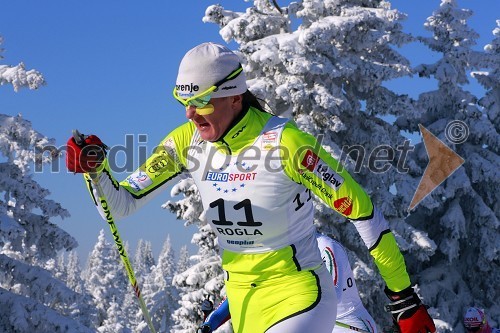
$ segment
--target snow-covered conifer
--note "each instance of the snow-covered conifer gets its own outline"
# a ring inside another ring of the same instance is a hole
[[[0,64],[0,85],[4,85],[8,84],[13,86],[14,90],[17,92],[20,88],[25,87],[32,89],[36,89],[40,87],[45,84],[45,80],[42,74],[36,70],[32,69],[27,71],[23,62],[22,62],[15,66]],[[1,46],[3,42],[3,38],[4,37],[0,36],[0,46]],[[1,52],[4,50],[0,47],[0,59],[3,59]]]
[[[66,276],[66,280],[68,287],[77,292],[81,293],[84,289],[84,283],[82,277],[82,272],[79,259],[77,252],[73,250],[68,253],[66,264],[67,271]]]
[[[178,219],[181,219],[185,221],[185,226],[201,222],[203,209],[200,196],[196,186],[191,177],[186,176],[181,180],[171,189],[171,196],[174,197],[182,193],[184,197],[181,199],[174,202],[168,201],[161,206],[163,208],[175,213]]]
[[[493,317],[498,316],[500,309],[496,301],[499,296],[498,288],[493,287],[500,283],[498,272],[500,263],[497,242],[500,236],[499,230],[498,209],[500,179],[499,158],[500,137],[491,117],[487,106],[493,106],[491,98],[498,90],[498,85],[486,86],[489,90],[479,106],[479,98],[465,87],[469,82],[468,72],[473,71],[481,83],[492,82],[480,73],[483,69],[491,70],[493,81],[495,68],[490,56],[472,48],[476,43],[477,33],[467,25],[467,20],[473,13],[469,10],[459,8],[455,0],[442,0],[439,8],[426,20],[425,27],[433,33],[430,38],[419,37],[420,41],[442,56],[434,63],[418,65],[415,70],[421,77],[432,78],[437,81],[438,89],[423,93],[418,97],[417,106],[423,113],[419,122],[464,159],[465,163],[420,203],[416,210],[406,219],[412,224],[426,229],[436,244],[438,251],[426,261],[418,260],[409,261],[409,269],[422,271],[416,278],[425,301],[433,306],[430,313],[440,320],[436,322],[443,332],[463,332],[463,326],[460,319],[464,308],[472,304],[480,305]],[[416,163],[423,169],[429,161],[423,143],[415,148]],[[498,53],[496,59],[498,69]]]
[[[478,80],[481,85],[487,90],[486,95],[479,100],[479,104],[484,108],[486,113],[498,132],[500,131],[500,63],[498,59],[500,52],[500,20],[496,21],[497,26],[493,31],[494,39],[492,42],[484,47],[485,54],[481,58],[481,67],[485,69],[481,71],[474,71],[471,73],[474,78]]]
[[[172,188],[172,197],[183,192],[184,198],[176,202],[168,202],[162,206],[177,214],[178,218],[185,220],[185,225],[197,224],[199,231],[193,235],[192,242],[198,246],[198,253],[190,258],[189,267],[183,271],[180,264],[177,268],[177,273],[173,279],[173,284],[180,289],[181,307],[174,312],[173,317],[175,324],[171,332],[182,333],[192,332],[201,322],[203,317],[199,306],[208,294],[213,300],[218,302],[221,298],[221,290],[223,286],[223,278],[220,258],[218,254],[218,248],[215,235],[208,224],[204,221],[203,209],[198,191],[192,179],[187,177]],[[184,263],[182,250],[180,260]]]
[[[32,168],[47,163],[58,157],[58,152],[54,148],[54,140],[50,139],[33,129],[30,122],[19,116],[0,114],[0,259],[2,270],[0,277],[0,330],[8,332],[16,328],[16,332],[50,331],[55,332],[89,332],[88,328],[72,319],[72,305],[79,300],[81,295],[73,291],[54,275],[61,273],[57,268],[57,257],[59,252],[71,250],[77,246],[76,240],[49,220],[55,217],[67,218],[70,214],[57,203],[47,198],[50,193],[33,179]],[[12,85],[16,91],[24,86],[34,90],[44,83],[42,75],[35,70],[26,70],[23,63],[16,66],[0,65],[0,85]]]
[[[171,317],[175,310],[179,307],[178,300],[179,298],[177,288],[171,284],[175,271],[174,251],[170,239],[169,235],[164,244],[161,252],[159,256],[157,265],[153,267],[152,271],[147,277],[143,286],[143,296],[151,316],[153,324],[159,332],[170,332],[173,322]],[[147,331],[147,325],[144,321],[140,323],[140,327]]]
[[[124,319],[124,314],[120,305],[116,301],[112,301],[107,309],[106,319],[104,321],[97,331],[100,333],[131,333],[132,331],[124,325],[123,317]]]
[[[192,242],[198,246],[198,253],[191,258],[192,264],[186,271],[177,273],[173,279],[173,284],[179,288],[181,298],[179,302],[182,306],[174,312],[173,317],[175,324],[171,330],[175,333],[186,333],[191,332],[202,323],[203,317],[200,306],[203,300],[208,296],[212,302],[220,302],[222,297],[221,292],[224,285],[223,278],[223,273],[221,265],[221,259],[218,253],[218,248],[215,235],[208,224],[199,227],[199,231],[193,235]]]
[[[186,245],[183,245],[179,251],[179,257],[176,266],[175,271],[176,273],[180,273],[186,271],[190,266],[190,256],[189,251]]]
[[[152,247],[151,242],[143,240],[144,239],[139,239],[135,253],[134,258],[134,269],[137,280],[140,282],[150,273],[152,268],[155,264],[155,260],[152,251]]]
[[[126,276],[124,270],[119,254],[114,245],[108,242],[105,237],[104,230],[101,229],[97,242],[94,247],[88,258],[85,274],[85,286],[89,294],[93,295],[93,300],[97,313],[96,327],[98,328],[104,325],[108,315],[108,310],[114,301],[122,306],[121,313],[126,313],[126,308],[124,308],[124,301],[126,293],[133,293]],[[128,318],[126,315],[121,322],[123,324],[128,324]]]

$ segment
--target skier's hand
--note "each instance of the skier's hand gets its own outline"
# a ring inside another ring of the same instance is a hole
[[[94,135],[87,136],[82,136],[78,142],[75,141],[75,137],[73,136],[67,141],[66,164],[69,171],[76,173],[81,173],[94,172],[99,165],[103,162],[106,154],[106,147],[98,137]]]
[[[197,330],[197,333],[212,333],[212,331],[210,327],[211,326],[209,326],[205,324],[201,325]]]
[[[385,292],[386,294],[392,302],[386,306],[386,310],[391,313],[395,324],[399,329],[401,333],[432,333],[436,332],[436,328],[432,319],[428,313],[426,307],[421,302],[417,294],[414,292],[411,286],[399,292],[393,292],[386,287]]]

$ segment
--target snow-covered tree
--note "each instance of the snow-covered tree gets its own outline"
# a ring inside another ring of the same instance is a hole
[[[82,277],[82,272],[79,259],[77,252],[73,250],[68,253],[66,264],[66,282],[69,287],[77,292],[81,293],[85,290],[84,283]]]
[[[21,333],[28,332],[71,332],[93,333],[94,331],[75,321],[67,316],[63,315],[56,311],[31,298],[25,297],[18,294],[10,292],[0,287],[0,300],[1,308],[0,331],[5,332]]]
[[[180,288],[181,304],[181,308],[175,311],[173,315],[175,324],[171,332],[180,333],[186,333],[191,332],[202,323],[203,317],[200,306],[204,299],[209,297],[211,301],[215,303],[220,301],[222,297],[221,292],[224,285],[223,278],[223,273],[221,265],[221,259],[218,253],[215,235],[208,224],[200,227],[198,232],[193,235],[192,242],[199,247],[198,254],[192,257],[192,266],[185,271],[174,276],[173,284]]]
[[[0,64],[0,85],[12,85],[16,92],[23,87],[27,87],[30,89],[37,89],[45,84],[45,80],[42,74],[36,70],[32,69],[27,71],[23,62],[22,62],[15,66],[12,66]],[[4,59],[1,53],[4,50],[0,47],[0,55],[0,59]],[[3,38],[4,37],[0,36],[0,46],[1,46],[3,42]]]
[[[124,296],[121,305],[122,324],[130,328],[134,332],[143,332],[144,327],[142,325],[143,322],[147,326],[143,320],[143,315],[134,290],[126,274],[125,270],[123,270],[125,285],[123,287]],[[129,258],[131,264],[142,295],[144,292],[144,279],[147,279],[149,275],[141,274],[136,267],[135,256],[133,258]],[[124,246],[126,253],[130,253],[128,241],[125,241]],[[118,255],[116,260],[120,261],[120,266],[124,267]],[[148,253],[147,249],[144,253]]]
[[[98,329],[98,333],[131,333],[132,331],[124,325],[123,317],[125,317],[121,307],[118,303],[113,300],[110,305],[107,309],[107,313],[106,318]]]
[[[148,305],[147,301],[145,298],[145,288],[151,272],[155,265],[155,260],[153,255],[151,242],[139,239],[135,253],[133,263],[134,273],[138,284],[141,289],[141,293],[147,305]],[[143,315],[140,307],[133,305],[138,302],[129,295],[127,295],[127,301],[130,305],[132,312],[130,315],[134,318],[131,323],[137,332],[141,332],[140,324],[143,320]],[[151,305],[149,303],[148,309]]]
[[[33,332],[37,331],[64,332],[89,332],[90,329],[72,319],[73,310],[72,305],[80,299],[80,295],[69,288],[44,267],[56,270],[58,252],[71,250],[77,246],[76,240],[49,220],[55,217],[67,218],[70,214],[57,203],[47,198],[50,193],[33,179],[31,169],[36,164],[48,163],[54,158],[58,157],[58,152],[53,150],[44,154],[45,148],[54,146],[54,141],[46,137],[32,128],[31,123],[20,116],[0,115],[0,264],[2,268],[0,275],[0,330],[7,332]],[[0,85],[12,85],[16,91],[24,86],[34,90],[45,83],[41,74],[35,70],[26,71],[23,63],[16,66],[0,65]]]
[[[494,125],[498,133],[500,130],[500,63],[497,56],[500,54],[500,20],[496,21],[497,26],[493,31],[494,39],[492,42],[484,47],[485,53],[482,59],[481,67],[487,69],[483,71],[475,71],[471,73],[487,91],[486,95],[479,100],[479,104],[484,108],[489,119]],[[499,211],[498,205],[494,211]]]
[[[180,273],[186,271],[190,266],[190,256],[189,251],[186,245],[183,245],[179,251],[179,257],[175,269],[176,273]]]
[[[473,50],[478,34],[467,25],[467,19],[472,15],[471,11],[459,8],[455,0],[442,0],[439,8],[426,21],[425,26],[433,35],[427,38],[419,37],[420,41],[434,51],[443,55],[435,63],[418,65],[415,70],[420,76],[437,80],[438,89],[420,94],[416,107],[424,112],[417,121],[444,142],[466,161],[464,165],[428,196],[407,219],[412,224],[428,231],[437,246],[437,251],[428,261],[416,260],[409,261],[409,270],[419,270],[418,283],[426,302],[432,305],[431,314],[438,319],[437,323],[441,332],[463,332],[463,326],[460,320],[466,307],[474,304],[484,308],[491,318],[496,318],[500,313],[500,308],[497,301],[500,295],[498,288],[499,282],[499,213],[500,159],[499,155],[500,137],[494,123],[498,108],[498,47],[495,55]],[[476,70],[475,76],[488,90],[487,94],[478,105],[479,98],[465,88],[469,81],[469,72]],[[418,144],[415,150],[416,163],[423,170],[429,161],[423,144]],[[494,52],[496,40],[489,48]],[[460,125],[459,132],[452,129]],[[489,68],[489,73],[480,71]]]
[[[177,288],[171,284],[175,271],[175,257],[169,235],[164,244],[161,252],[159,256],[157,265],[153,267],[152,271],[147,277],[143,287],[143,296],[151,316],[153,324],[159,332],[169,332],[173,324],[171,316],[179,306],[178,301],[179,298]],[[139,325],[139,329],[143,329],[147,332],[147,325],[144,321]]]
[[[82,323],[89,327],[94,327],[96,319],[96,311],[92,303],[92,296],[86,292],[82,276],[82,272],[77,252],[75,250],[71,250],[67,255],[67,257],[64,261],[59,263],[58,266],[63,265],[61,271],[64,270],[64,280],[67,286],[81,295],[75,304],[71,304],[72,316]]]
[[[104,230],[101,229],[97,242],[89,256],[85,272],[85,286],[88,292],[93,298],[94,305],[97,311],[97,315],[96,328],[109,325],[108,319],[108,310],[112,305],[113,302],[121,305],[121,309],[120,313],[126,313],[128,311],[125,300],[125,295],[133,292],[129,286],[130,285],[124,271],[119,254],[114,245],[108,242],[105,237]],[[122,318],[121,323],[127,326],[129,321],[127,314]]]
[[[54,258],[50,258],[45,264],[44,268],[52,273],[54,277],[55,277],[60,280],[65,281],[66,281],[66,276],[65,257],[65,253],[63,252],[59,252],[56,257],[54,260]]]
[[[143,240],[144,239],[139,239],[135,253],[134,260],[134,268],[136,277],[139,282],[143,281],[143,278],[150,274],[153,266],[155,265],[155,260],[152,251],[152,247],[151,242]]]

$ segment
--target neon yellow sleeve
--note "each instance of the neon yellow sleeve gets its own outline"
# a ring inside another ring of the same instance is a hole
[[[373,207],[371,200],[367,194],[342,166],[339,162],[332,157],[329,153],[325,151],[313,136],[298,130],[293,124],[287,124],[283,132],[281,141],[283,149],[282,153],[283,157],[285,173],[294,181],[302,184],[309,189],[320,198],[329,206],[344,216],[354,220],[372,215]]]
[[[291,124],[287,124],[281,138],[283,163],[285,173],[294,181],[302,184],[309,189],[331,208],[353,221],[355,226],[370,252],[381,274],[389,289],[396,291],[404,289],[410,285],[410,281],[405,264],[404,259],[384,217],[374,207],[370,198],[363,189],[340,164],[337,160],[324,150],[313,136],[301,131]]]
[[[168,182],[180,174],[185,168],[187,157],[187,153],[194,131],[194,125],[188,122],[172,131],[169,135],[162,140],[153,153],[141,166],[124,180],[120,182],[116,181],[112,174],[112,171],[107,160],[99,167],[97,178],[93,180],[88,173],[83,175],[92,198],[102,216],[105,220],[105,215],[101,206],[97,199],[96,182],[97,181],[106,198],[114,218],[117,220],[132,213],[149,201],[166,188]]]
[[[155,149],[152,155],[132,174],[124,180],[120,182],[120,185],[135,196],[141,196],[153,190],[162,184],[178,175],[185,169],[188,148],[190,144],[194,130],[194,126],[190,121],[175,129],[165,137]],[[137,174],[147,177],[148,184],[141,184],[137,179]]]
[[[406,270],[404,258],[399,249],[394,236],[391,232],[382,233],[379,243],[370,252],[379,270],[382,277],[386,283],[387,287],[392,291],[397,292],[407,288],[411,284],[409,276]]]

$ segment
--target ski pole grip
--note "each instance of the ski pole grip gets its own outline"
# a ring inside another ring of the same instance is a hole
[[[82,146],[84,143],[84,135],[80,133],[77,129],[75,129],[71,132],[73,132],[73,137],[75,142],[78,146]]]

